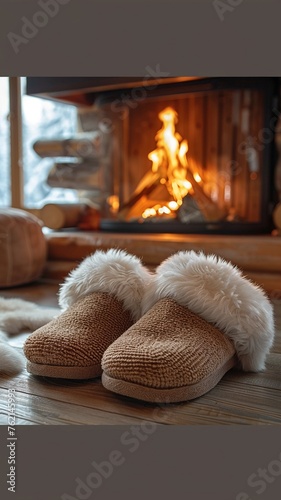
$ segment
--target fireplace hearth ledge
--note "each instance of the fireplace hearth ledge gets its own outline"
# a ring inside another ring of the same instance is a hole
[[[238,236],[227,235],[169,234],[147,234],[125,233],[91,232],[72,230],[63,230],[58,232],[50,232],[45,235],[47,240],[48,248],[48,260],[43,278],[61,281],[84,258],[97,250],[106,250],[110,248],[116,248],[123,249],[141,258],[146,265],[153,269],[165,259],[174,253],[184,250],[202,251],[208,254],[216,254],[238,266],[250,279],[263,286],[267,291],[281,294],[281,237],[268,235]]]

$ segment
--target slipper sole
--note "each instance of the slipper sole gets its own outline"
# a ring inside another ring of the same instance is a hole
[[[215,387],[225,374],[232,368],[237,365],[237,358],[235,354],[229,359],[216,371],[204,379],[194,384],[188,385],[181,387],[161,389],[148,387],[139,384],[128,382],[124,380],[114,378],[108,375],[104,371],[102,374],[102,383],[105,388],[117,394],[148,402],[157,403],[176,403],[191,400],[199,397],[205,394]]]

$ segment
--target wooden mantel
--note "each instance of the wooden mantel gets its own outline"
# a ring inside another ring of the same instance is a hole
[[[268,235],[249,236],[165,234],[144,234],[73,231],[47,232],[46,237],[48,244],[49,255],[45,275],[46,277],[61,280],[84,258],[97,250],[106,250],[110,248],[116,248],[123,249],[141,258],[145,264],[151,267],[155,267],[172,254],[184,250],[202,251],[208,254],[216,254],[238,266],[245,274],[257,283],[262,285],[268,291],[273,291],[281,295],[281,237]]]

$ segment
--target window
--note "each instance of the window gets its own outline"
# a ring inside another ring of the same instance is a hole
[[[40,207],[47,202],[56,201],[66,201],[68,202],[77,200],[77,192],[71,189],[51,188],[46,181],[48,174],[54,162],[55,158],[41,158],[34,152],[33,147],[34,142],[39,139],[62,138],[68,138],[76,132],[77,122],[77,112],[75,106],[26,95],[25,91],[26,83],[26,78],[21,78],[22,108],[23,161],[24,187],[24,205],[27,207]]]
[[[26,95],[26,78],[20,78],[20,85],[11,85],[9,91],[9,78],[1,76],[0,81],[0,199],[0,206],[22,206],[28,208],[39,208],[50,201],[76,201],[78,196],[75,190],[50,187],[47,183],[47,176],[56,158],[40,158],[33,149],[34,142],[39,139],[58,138],[64,138],[71,137],[77,130],[77,111],[75,106]],[[10,101],[13,110],[17,108],[18,116],[13,116],[14,122],[18,123],[19,134],[22,138],[22,176],[20,161],[21,153],[19,145],[21,141],[13,141],[13,136],[10,130]],[[18,200],[14,203],[12,192],[11,173],[12,169],[14,178],[20,183],[18,191],[23,190],[23,202]],[[10,148],[10,136],[13,143],[13,153],[16,157],[11,159]],[[21,102],[21,107],[15,106],[18,98]],[[11,100],[9,93],[11,91]]]
[[[9,206],[11,202],[10,191],[10,139],[9,116],[9,79],[5,77],[0,77],[0,146],[0,206]]]

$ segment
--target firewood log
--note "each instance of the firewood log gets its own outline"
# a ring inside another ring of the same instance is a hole
[[[126,218],[129,211],[143,196],[147,196],[158,186],[160,179],[160,175],[158,172],[154,173],[150,171],[145,174],[145,175],[141,180],[131,197],[126,203],[121,206],[118,215],[121,218]]]
[[[105,191],[107,188],[105,180],[105,172],[106,164],[102,165],[102,160],[99,161],[95,160],[90,161],[74,162],[75,161],[63,162],[55,162],[49,173],[46,181],[49,186],[72,189]]]
[[[88,133],[82,133],[76,136],[66,139],[45,139],[37,140],[33,145],[34,151],[41,157],[66,157],[89,158],[101,158],[107,156],[107,145],[108,139],[105,135],[98,131],[94,132]]]

